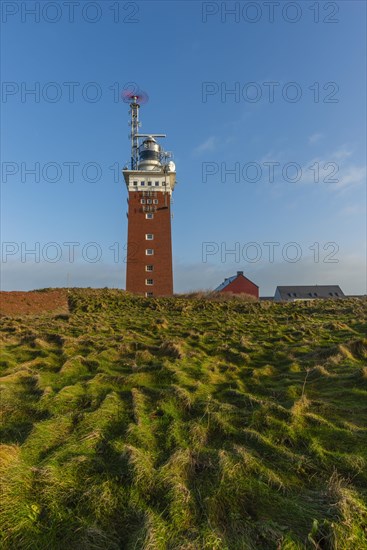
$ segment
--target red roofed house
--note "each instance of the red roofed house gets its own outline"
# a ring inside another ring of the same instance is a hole
[[[215,291],[222,292],[229,292],[235,294],[245,293],[255,297],[259,299],[259,287],[243,275],[243,271],[237,271],[237,275],[225,279],[223,283],[216,288]]]

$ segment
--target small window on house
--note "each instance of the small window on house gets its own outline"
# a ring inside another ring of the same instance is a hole
[[[293,297],[296,297],[298,295],[295,293],[293,293]]]
[[[335,292],[335,296],[339,296],[338,292]]]
[[[147,199],[147,204],[152,204],[152,199]]]
[[[331,292],[328,293],[330,294],[328,295],[333,296],[333,293]]]
[[[158,199],[153,199],[153,204],[158,204]]]
[[[314,293],[314,297],[317,297],[319,295],[316,293]]]
[[[153,297],[153,292],[146,292],[145,295],[145,297]]]
[[[154,249],[146,249],[146,255],[154,255]]]
[[[146,285],[149,285],[150,286],[154,284],[154,280],[149,278],[150,279],[146,279]]]
[[[146,234],[145,236],[146,240],[152,240],[154,239],[154,235],[152,234]]]
[[[145,217],[147,218],[145,219],[152,219],[154,218],[154,214],[152,213],[147,213]]]
[[[146,200],[145,199],[141,199],[140,202],[141,204],[145,204],[146,202]]]
[[[153,265],[146,265],[146,271],[148,272],[152,272],[154,269]]]

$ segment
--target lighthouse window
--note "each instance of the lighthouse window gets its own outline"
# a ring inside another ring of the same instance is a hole
[[[153,199],[153,204],[158,204],[158,199]]]
[[[159,186],[159,181],[156,181],[155,184],[155,186]]]
[[[154,283],[153,279],[146,279],[146,285],[153,285]]]
[[[154,254],[154,250],[152,249],[146,249],[146,255],[152,255]]]
[[[152,240],[154,239],[154,235],[152,234],[146,234],[146,240]]]
[[[148,272],[152,272],[153,270],[153,265],[146,265],[146,271]]]
[[[154,214],[152,213],[146,213],[146,219],[152,219],[154,218]]]
[[[146,202],[146,200],[145,199],[141,199],[140,202],[141,204],[145,204]]]
[[[153,297],[153,292],[146,292],[145,295],[147,297]]]
[[[142,181],[140,182],[141,186],[145,186],[145,181]]]
[[[147,204],[152,204],[152,199],[147,199]]]
[[[148,186],[152,186],[152,182],[150,181],[148,181]]]
[[[135,186],[137,186],[138,182],[136,181],[134,181],[133,184]]]

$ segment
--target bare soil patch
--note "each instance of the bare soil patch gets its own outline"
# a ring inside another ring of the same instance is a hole
[[[22,315],[33,315],[51,312],[56,313],[68,313],[68,294],[66,289],[55,289],[57,290],[33,291],[12,291],[8,292],[4,291],[0,291],[0,314],[9,316]]]

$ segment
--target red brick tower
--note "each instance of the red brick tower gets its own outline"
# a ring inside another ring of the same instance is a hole
[[[129,94],[131,121],[131,168],[122,170],[128,191],[128,230],[127,251],[126,290],[136,294],[147,296],[168,296],[173,294],[172,250],[171,239],[171,197],[175,184],[176,175],[174,162],[168,160],[171,155],[163,151],[162,147],[156,141],[155,137],[166,137],[162,134],[139,134],[139,107],[144,97],[140,94]],[[144,139],[139,145],[139,137]]]

